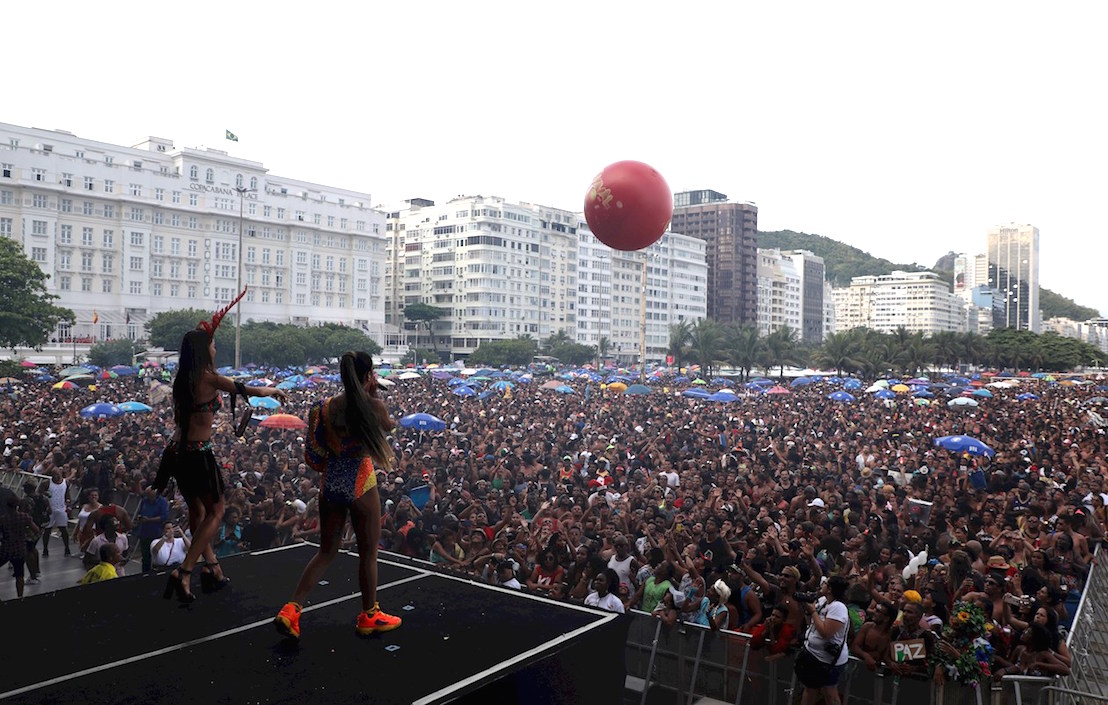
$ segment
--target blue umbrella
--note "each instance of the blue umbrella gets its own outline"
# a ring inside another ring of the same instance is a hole
[[[515,385],[511,382],[506,380],[500,380],[494,383],[489,387],[495,390],[508,390],[512,389]]]
[[[250,406],[255,408],[270,409],[278,409],[282,404],[276,399],[272,397],[249,397]]]
[[[292,389],[296,387],[296,383],[294,382],[284,381],[277,384],[276,387],[277,389],[286,390]]]
[[[490,390],[486,390],[477,395],[477,400],[483,400],[488,398],[494,394],[494,391]]]
[[[414,413],[401,418],[399,422],[400,426],[406,428],[414,428],[420,430],[444,430],[447,424],[442,420],[430,414],[424,413]]]
[[[138,370],[133,367],[125,365],[117,365],[110,368],[110,370],[115,372],[121,376],[130,376],[137,375]]]
[[[968,436],[956,435],[954,436],[946,436],[934,439],[934,445],[955,452],[964,452],[973,455],[982,455],[990,457],[996,454],[994,450],[978,439]]]
[[[861,389],[862,385],[861,380],[853,379],[847,379],[843,384],[843,390],[854,390]]]
[[[795,379],[791,382],[790,386],[794,387],[798,387],[805,386],[809,384],[813,383],[814,380],[808,377],[803,377],[803,376]]]
[[[989,398],[993,397],[993,393],[985,389],[977,389],[971,393],[973,394],[971,395],[985,398]]]
[[[97,403],[86,407],[80,410],[80,415],[85,418],[109,418],[121,416],[124,412],[120,407],[114,404],[104,403]]]
[[[932,398],[935,396],[932,392],[925,390],[921,389],[914,392],[911,396],[918,398]]]
[[[896,393],[887,389],[883,389],[876,392],[874,396],[879,399],[896,399]]]
[[[709,395],[705,398],[718,402],[727,403],[738,401],[738,396],[734,394],[723,391],[719,391]],[[699,398],[699,395],[696,395],[692,398]],[[689,390],[693,392],[698,390]]]
[[[1030,400],[1037,400],[1040,398],[1036,395],[1031,393],[1024,393],[1017,396],[1016,399],[1021,401]]]
[[[451,378],[447,383],[449,387],[467,386],[466,380],[461,378]]]
[[[124,402],[118,405],[120,409],[126,413],[148,413],[153,411],[152,407],[143,403],[135,401],[127,401],[129,402]]]
[[[652,390],[645,385],[639,384],[632,384],[624,392],[625,395],[645,395],[650,394]]]
[[[847,392],[843,391],[837,391],[828,395],[828,399],[839,402],[843,402],[850,403],[856,401],[855,397]]]
[[[477,391],[471,387],[463,385],[455,387],[451,390],[453,394],[459,397],[469,397],[477,395]]]
[[[682,392],[682,396],[690,398],[705,399],[711,399],[713,395],[704,390],[698,389],[690,389]]]
[[[574,390],[570,387],[566,385],[562,385],[555,388],[554,391],[559,393],[566,394],[573,394]]]

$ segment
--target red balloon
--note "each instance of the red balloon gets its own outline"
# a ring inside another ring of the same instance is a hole
[[[640,250],[654,243],[663,235],[671,220],[673,208],[673,197],[666,181],[655,169],[641,162],[626,160],[609,165],[593,179],[585,198],[584,211],[586,220],[594,235],[601,241],[612,248],[625,251]]]

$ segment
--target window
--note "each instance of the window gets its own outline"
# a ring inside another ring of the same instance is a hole
[[[180,284],[170,284],[170,296],[176,298],[180,296]]]
[[[205,173],[205,182],[208,184],[214,184],[214,172],[212,168],[208,168]]]
[[[113,273],[114,267],[114,258],[112,254],[102,254],[102,273],[109,274]]]
[[[48,199],[46,195],[42,194],[33,194],[32,199],[32,206],[36,208],[42,208],[44,209],[48,207]]]
[[[304,286],[307,282],[306,277],[306,272],[296,272],[296,284],[300,286]]]
[[[170,263],[170,279],[180,279],[180,263],[178,262],[174,261]]]
[[[33,168],[32,171],[34,181],[42,182],[46,180],[46,170],[39,168]]]
[[[191,180],[198,180],[198,168],[195,164],[189,167],[189,176]]]
[[[306,295],[302,293],[297,293],[295,299],[297,305],[306,305]]]
[[[334,216],[327,216],[327,227],[333,228],[334,226]]]
[[[171,255],[180,255],[181,245],[181,239],[175,237],[171,239],[171,244],[170,251]]]
[[[140,222],[144,221],[145,217],[144,209],[140,208],[132,207],[130,212],[131,220]]]
[[[47,235],[47,221],[36,220],[32,220],[32,235],[40,235],[44,236]]]
[[[104,182],[104,193],[114,193],[114,181],[105,179]]]
[[[161,260],[152,260],[151,267],[151,276],[157,278],[161,278],[163,275],[163,264]]]
[[[141,257],[135,257],[130,257],[129,266],[130,271],[143,271],[144,267],[144,259]]]
[[[68,173],[64,173],[62,178],[62,182],[64,186],[68,188],[72,187],[73,183],[73,174]]]
[[[251,177],[249,183],[249,188],[253,190],[257,190],[258,186],[258,181],[257,177]]]
[[[267,205],[263,205],[263,216],[267,218],[271,217],[271,207]]]
[[[189,206],[198,206],[198,195],[194,193],[189,193]]]
[[[262,253],[262,261],[261,259],[263,265],[269,265],[271,257],[271,250],[268,248],[263,248]]]
[[[103,235],[102,246],[105,248],[114,248],[114,231],[106,229],[103,231]]]
[[[283,291],[276,291],[274,294],[274,300],[276,304],[283,304]]]
[[[94,179],[90,176],[85,176],[84,179],[84,186],[85,190],[92,191],[94,190]]]
[[[181,223],[181,216],[175,213],[171,215],[171,226],[176,227],[180,227]]]
[[[103,214],[105,218],[114,218],[114,205],[109,204],[105,204]]]
[[[281,220],[285,219],[285,208],[279,207],[277,209],[277,218]]]
[[[63,213],[72,213],[72,200],[64,198],[60,200],[59,210]]]
[[[284,265],[284,251],[278,250],[275,254],[275,264],[280,267]]]
[[[155,199],[159,201],[164,201],[164,188],[155,188]]]
[[[8,163],[0,164],[0,175],[4,178],[12,178],[13,165]]]
[[[60,244],[67,245],[72,244],[72,225],[60,225],[59,232],[58,243]]]
[[[132,231],[130,241],[132,246],[140,247],[144,245],[144,233]]]
[[[113,164],[114,160],[114,157],[110,155],[106,155],[105,158],[105,163],[109,165]]]
[[[113,287],[113,280],[108,278],[102,278],[102,293],[112,293]]]
[[[162,285],[160,282],[156,282],[152,284],[151,291],[152,295],[157,296],[162,296]]]
[[[47,248],[43,247],[32,247],[31,258],[34,261],[38,263],[45,263],[47,259]]]
[[[130,283],[130,294],[135,295],[142,295],[142,280],[132,280]]]
[[[156,225],[162,225],[164,222],[164,214],[160,212],[155,212],[153,218],[153,223]]]
[[[84,201],[82,205],[82,215],[90,216],[94,214],[94,207],[93,203],[88,201]]]
[[[171,202],[175,204],[180,204],[181,200],[181,191],[173,191],[171,195]]]
[[[11,205],[14,199],[13,192],[8,190],[0,190],[0,205]]]
[[[137,197],[142,195],[142,190],[141,185],[132,183],[129,188],[131,197],[132,195]]]
[[[92,271],[93,254],[90,252],[81,252],[81,272],[91,273]],[[92,288],[86,289],[81,290],[89,291]]]
[[[188,228],[194,230],[198,229],[198,218],[194,216],[189,217],[188,224]]]
[[[81,242],[82,246],[89,247],[93,246],[93,228],[89,227],[82,227],[82,240]]]
[[[236,188],[244,188],[244,178],[242,174],[237,174],[235,181]]]
[[[132,163],[132,169],[135,171],[141,171],[142,167],[142,162],[138,160],[133,160]]]
[[[191,238],[188,242],[188,256],[192,257],[196,257],[198,254],[198,241]]]
[[[187,278],[191,280],[196,280],[197,276],[198,267],[196,262],[191,261],[187,263]]]
[[[189,285],[187,288],[187,296],[191,299],[196,298],[197,294],[197,287],[194,285]]]
[[[67,275],[63,275],[58,278],[59,285],[59,289],[63,291],[71,291],[71,277]]]
[[[81,277],[81,292],[92,292],[92,277]]]
[[[71,267],[71,253],[68,251],[59,251],[56,260],[58,270],[69,270]]]
[[[164,247],[164,237],[160,235],[152,235],[151,249],[153,253],[162,254]]]

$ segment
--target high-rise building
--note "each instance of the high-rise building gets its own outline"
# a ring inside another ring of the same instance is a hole
[[[953,287],[954,293],[961,293],[962,291],[974,289],[975,287],[988,285],[988,260],[985,254],[971,255],[962,253],[956,256],[954,263],[954,278]]]
[[[171,140],[151,137],[130,148],[81,138],[67,132],[0,124],[0,236],[20,241],[26,254],[48,274],[48,292],[59,296],[57,304],[75,311],[76,325],[63,325],[51,336],[55,341],[141,338],[144,324],[155,313],[182,308],[217,309],[235,296],[239,281],[249,289],[240,307],[243,319],[301,324],[335,321],[363,330],[385,347],[390,342],[383,315],[384,214],[371,208],[369,194],[272,175],[264,165],[214,149],[176,148]]]
[[[964,306],[960,298],[951,293],[946,283],[934,272],[909,272],[895,271],[887,275],[854,277],[850,286],[834,290],[836,330],[840,332],[859,327],[864,327],[883,332],[891,332],[901,327],[911,332],[933,333],[943,331],[963,332],[966,328]]]
[[[998,326],[1029,330],[1039,334],[1041,327],[1039,304],[1039,230],[1031,225],[1011,224],[990,228],[987,235],[988,286],[1003,297],[1003,319]]]
[[[707,243],[706,252],[708,271],[708,317],[720,324],[757,326],[758,317],[757,306],[757,206],[752,203],[729,203],[726,195],[715,191],[703,190],[676,193],[671,231],[702,239]]]
[[[409,344],[463,358],[485,342],[527,335],[539,342],[562,330],[580,344],[600,347],[606,339],[607,354],[624,364],[636,364],[641,357],[645,331],[648,362],[665,359],[670,324],[686,319],[694,322],[706,316],[707,270],[704,241],[672,232],[638,253],[612,250],[595,239],[580,213],[526,203],[512,203],[498,197],[459,197],[441,205],[425,199],[414,199],[390,213],[386,229],[391,235],[386,273],[386,322],[408,329]],[[435,339],[430,338],[425,326],[404,319],[404,307],[417,301],[449,311],[434,325]]]
[[[757,329],[760,336],[764,337],[781,328],[788,327],[796,331],[798,339],[803,325],[803,292],[801,276],[793,258],[784,255],[779,249],[758,248],[758,322]]]
[[[791,259],[800,279],[802,319],[798,335],[803,343],[820,344],[824,338],[824,294],[826,281],[824,259],[809,251],[803,250],[784,251],[782,255]]]

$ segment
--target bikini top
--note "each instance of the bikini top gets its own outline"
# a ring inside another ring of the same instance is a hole
[[[222,401],[221,397],[218,393],[212,399],[206,402],[196,404],[193,409],[193,413],[216,413],[222,406]]]

